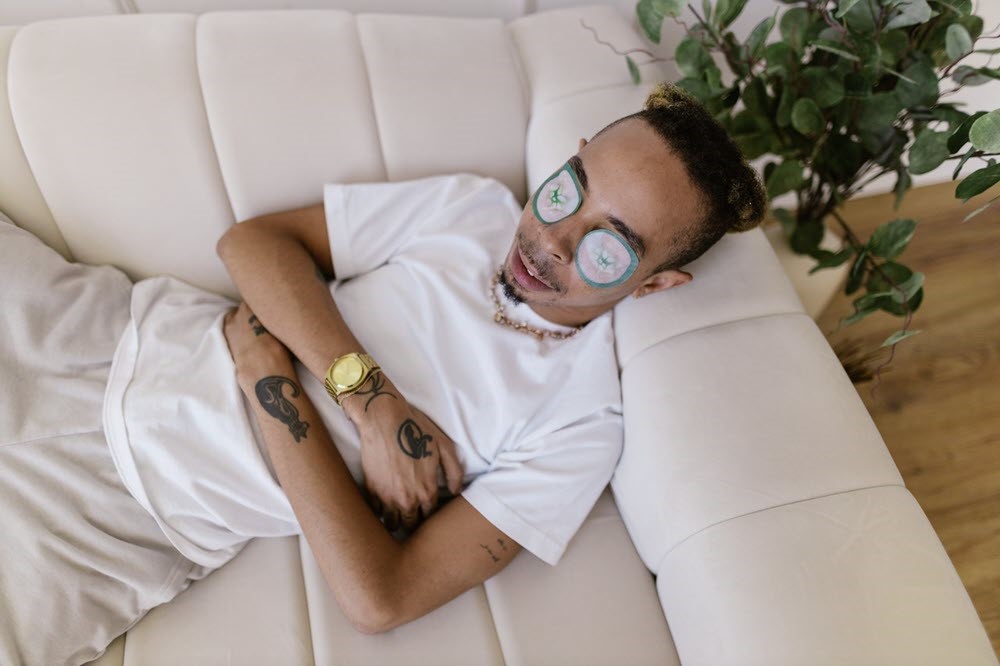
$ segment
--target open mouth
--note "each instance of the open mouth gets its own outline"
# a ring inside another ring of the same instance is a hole
[[[520,285],[529,290],[536,291],[553,290],[550,286],[538,278],[532,275],[531,271],[520,252],[520,248],[515,245],[516,250],[511,261],[511,265],[514,276]]]

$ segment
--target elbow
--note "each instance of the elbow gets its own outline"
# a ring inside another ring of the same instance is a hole
[[[402,624],[400,620],[396,602],[397,597],[387,579],[381,576],[362,593],[349,601],[345,599],[344,609],[351,622],[358,631],[365,634],[372,635],[386,632]]]
[[[215,249],[217,256],[221,259],[225,260],[226,249],[231,243],[231,239],[233,232],[237,225],[234,225],[220,236],[217,242]]]
[[[360,632],[367,635],[372,635],[384,633],[396,627],[399,623],[395,621],[392,613],[384,609],[373,609],[366,612],[356,612],[350,616],[351,621],[355,628]]]

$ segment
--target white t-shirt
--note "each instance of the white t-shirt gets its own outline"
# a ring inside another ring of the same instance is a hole
[[[494,525],[546,563],[555,565],[610,479],[621,454],[623,439],[620,384],[614,349],[611,311],[592,320],[570,339],[541,339],[496,323],[489,285],[509,250],[522,209],[509,189],[493,178],[461,173],[386,183],[326,184],[323,193],[334,271],[330,291],[348,327],[409,403],[426,414],[454,441],[465,472],[462,496]],[[132,292],[130,321],[117,347],[105,396],[104,423],[112,453],[125,484],[183,555],[204,566],[222,566],[252,537],[302,533],[276,476],[250,405],[240,390],[222,329],[222,317],[236,302],[165,275],[136,282]],[[309,370],[295,360],[299,381],[316,408],[357,484],[363,481],[358,431]],[[553,330],[571,330],[545,320],[523,303],[515,305],[496,290],[510,318]],[[438,474],[444,497],[444,474]]]

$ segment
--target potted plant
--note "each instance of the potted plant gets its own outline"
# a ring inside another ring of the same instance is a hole
[[[773,154],[762,171],[769,199],[794,191],[798,204],[794,211],[772,207],[793,252],[816,259],[810,273],[849,264],[843,293],[853,295],[855,312],[841,321],[841,328],[880,310],[906,319],[881,345],[891,347],[888,364],[898,342],[921,331],[908,328],[923,297],[924,275],[905,266],[899,258],[916,231],[916,220],[901,217],[881,224],[868,239],[861,239],[836,210],[870,181],[886,173],[896,173],[894,209],[912,184],[910,174],[927,173],[950,159],[958,159],[952,178],[957,179],[968,161],[976,159],[955,191],[964,202],[1000,181],[1000,168],[993,156],[1000,154],[1000,110],[965,112],[941,98],[966,85],[981,85],[1000,78],[1000,69],[970,66],[961,62],[972,52],[997,54],[978,45],[999,35],[983,36],[983,20],[973,13],[971,0],[780,0],[786,8],[759,22],[742,44],[728,28],[744,9],[747,0],[701,0],[701,10],[683,0],[639,0],[635,11],[645,36],[658,45],[663,21],[668,16],[684,27],[686,34],[676,46],[674,62],[683,76],[676,84],[704,103],[737,142],[748,160]],[[830,217],[843,234],[843,247],[836,252],[820,247]],[[644,49],[619,52],[635,83],[640,83],[639,70],[630,53]],[[723,85],[722,73],[711,54],[720,52],[734,79]],[[1000,200],[999,195],[966,216],[964,222]],[[696,20],[691,26],[679,18],[685,8]],[[777,26],[777,39],[767,42]]]

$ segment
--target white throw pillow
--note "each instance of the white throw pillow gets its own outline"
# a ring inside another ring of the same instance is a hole
[[[97,382],[103,388],[118,340],[130,318],[131,279],[119,269],[109,265],[97,266],[71,262],[31,233],[18,227],[4,214],[0,213],[0,365],[0,446],[60,434],[93,431],[101,428],[101,414],[89,402],[74,396],[75,391],[66,380]]]

